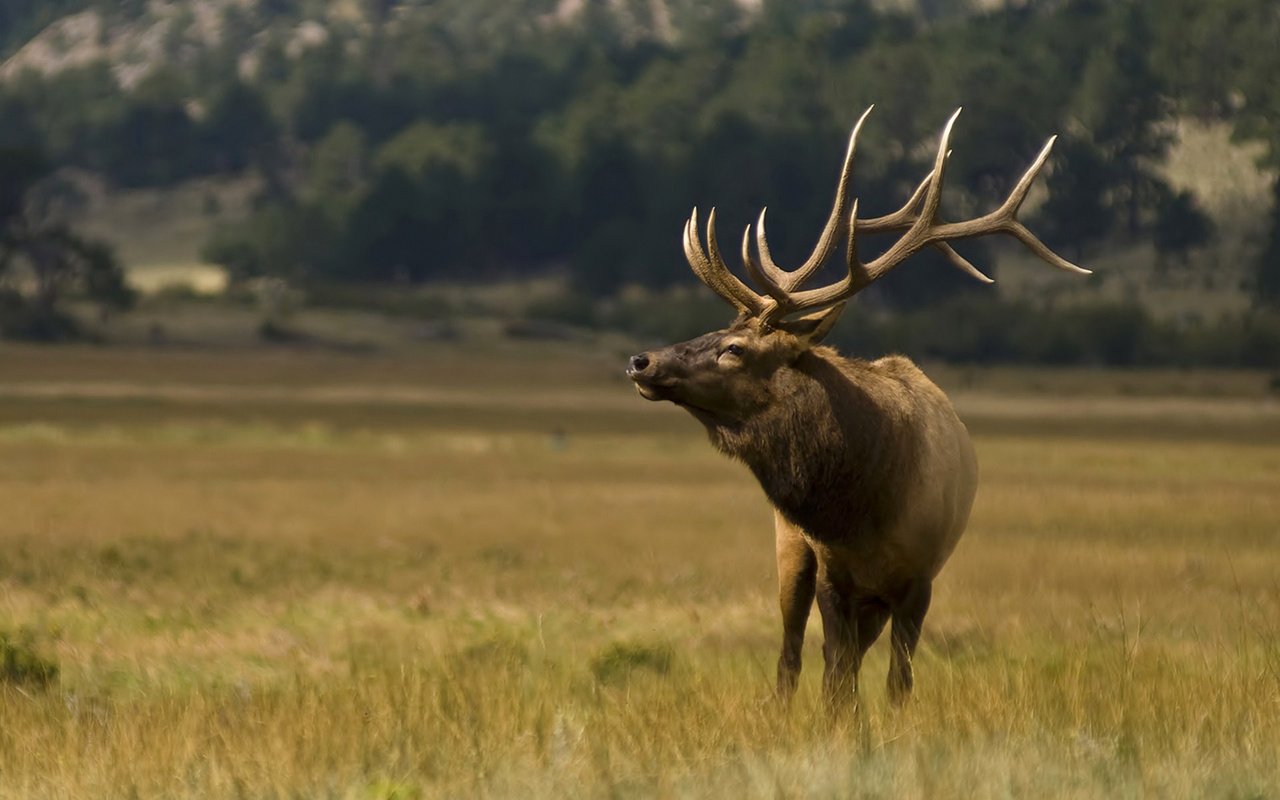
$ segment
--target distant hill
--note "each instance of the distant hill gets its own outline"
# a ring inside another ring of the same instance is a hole
[[[329,2],[305,12],[292,3],[263,0],[185,0],[168,3],[152,2],[139,11],[89,0],[67,4],[67,13],[48,22],[24,42],[9,41],[8,55],[0,69],[0,81],[29,69],[47,75],[102,60],[110,64],[118,81],[127,90],[159,64],[183,66],[213,48],[230,47],[239,54],[242,71],[252,72],[256,54],[269,35],[280,36],[292,52],[326,40],[333,25],[359,26],[364,21],[357,2]],[[28,26],[48,15],[29,17]]]
[[[185,65],[210,49],[227,47],[237,52],[242,73],[250,77],[258,65],[258,55],[266,42],[279,42],[291,54],[324,43],[335,33],[363,40],[380,27],[410,24],[417,18],[455,16],[465,25],[478,15],[489,18],[483,28],[495,38],[522,26],[566,24],[586,14],[601,14],[631,38],[669,40],[678,35],[681,21],[715,19],[702,0],[445,0],[156,0],[6,0],[0,6],[0,82],[26,69],[47,74],[101,60],[109,63],[122,86],[130,89],[156,65]],[[1000,5],[1003,0],[874,0],[870,5],[922,18],[953,16]],[[761,0],[723,0],[745,18],[760,12]]]

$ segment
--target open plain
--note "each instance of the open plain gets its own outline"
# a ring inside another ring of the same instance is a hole
[[[1262,375],[937,372],[974,433],[983,474],[970,529],[939,581],[917,664],[917,695],[899,712],[885,702],[886,642],[876,644],[862,673],[863,710],[856,718],[829,720],[818,702],[821,627],[812,619],[800,695],[788,711],[769,702],[778,637],[770,511],[749,473],[717,455],[683,411],[638,400],[621,375],[622,355],[581,346],[499,344],[481,350],[435,345],[395,356],[300,350],[0,349],[0,798],[250,797],[419,798],[448,797],[1266,797],[1280,795],[1280,408]]]

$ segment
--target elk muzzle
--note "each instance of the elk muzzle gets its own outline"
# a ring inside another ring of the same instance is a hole
[[[665,383],[660,373],[658,360],[653,353],[641,353],[631,357],[626,372],[627,376],[635,383],[638,393],[647,400],[656,401],[669,399],[664,391]]]

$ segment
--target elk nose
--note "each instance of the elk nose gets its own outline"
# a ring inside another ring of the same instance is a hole
[[[651,363],[648,354],[640,354],[631,357],[629,364],[628,374],[637,374],[643,372]]]

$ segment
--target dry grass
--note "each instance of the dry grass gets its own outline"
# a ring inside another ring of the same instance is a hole
[[[475,796],[1262,797],[1280,793],[1280,454],[1275,404],[1255,400],[1029,399],[965,392],[985,474],[971,530],[940,581],[910,708],[896,713],[884,702],[885,653],[878,645],[866,667],[862,718],[830,721],[818,706],[819,630],[812,631],[801,695],[789,713],[768,704],[777,634],[768,510],[746,471],[719,458],[676,409],[643,404],[607,375],[608,357],[561,352],[489,352],[481,366],[447,350],[426,350],[413,359],[183,353],[155,359],[125,352],[18,350],[0,355],[0,631],[25,631],[31,649],[61,668],[52,687],[0,680],[0,797],[295,797],[394,798]]]

